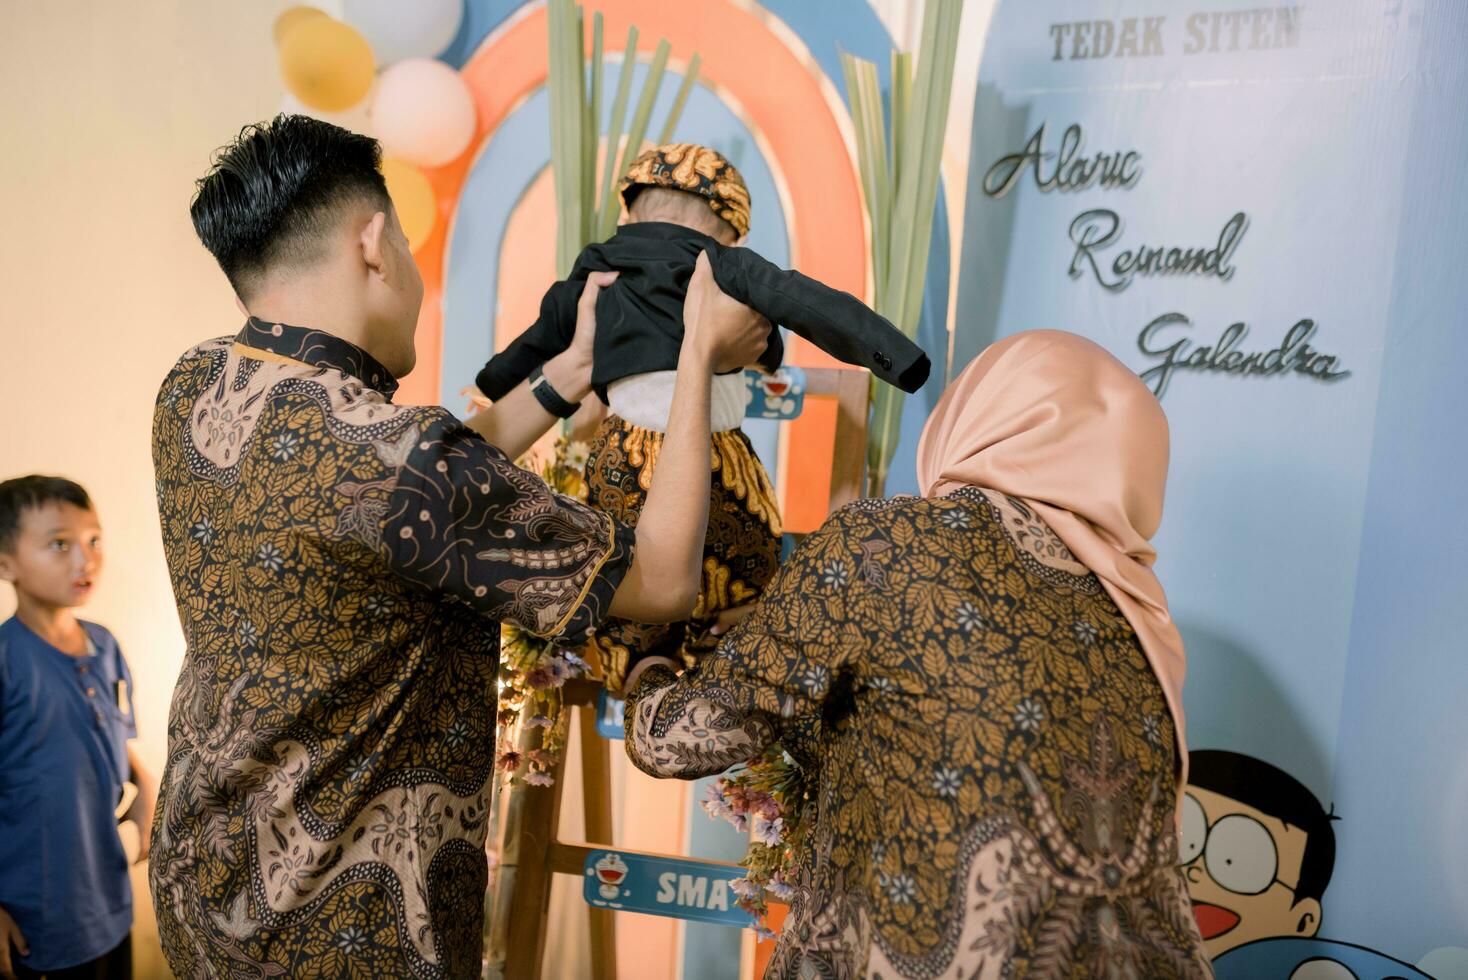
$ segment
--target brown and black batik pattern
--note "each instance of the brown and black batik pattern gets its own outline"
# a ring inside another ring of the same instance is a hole
[[[650,668],[627,702],[628,750],[637,766],[655,775],[696,777],[751,760],[776,740],[809,771],[818,790],[815,821],[769,977],[1210,977],[1175,856],[1176,764],[1172,720],[1134,633],[1095,578],[1046,565],[1002,528],[1000,507],[979,491],[966,490],[945,498],[858,502],[837,513],[784,565],[752,615],[732,631],[717,653],[679,679],[662,667]]]
[[[479,975],[489,782],[494,758],[499,620],[576,646],[599,625],[631,557],[631,532],[576,501],[555,494],[440,409],[395,406],[391,376],[366,353],[328,334],[252,320],[238,338],[207,342],[184,356],[162,384],[155,415],[154,454],[165,550],[188,648],[170,712],[169,749],[152,844],[151,881],[164,950],[177,976],[462,977]]]
[[[661,655],[683,660],[688,666],[718,644],[708,631],[720,611],[751,602],[777,572],[782,527],[772,485],[747,436],[738,429],[713,433],[711,494],[700,590],[691,622],[651,626],[613,618],[597,631],[592,644],[608,687],[619,691],[633,663],[646,655]],[[635,527],[650,486],[664,434],[635,426],[613,415],[600,426],[587,461],[588,504],[624,524]]]

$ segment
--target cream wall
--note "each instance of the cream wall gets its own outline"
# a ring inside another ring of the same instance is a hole
[[[107,567],[87,615],[114,630],[133,668],[142,755],[156,775],[163,764],[168,703],[184,649],[161,551],[153,489],[149,443],[152,402],[158,383],[175,358],[194,342],[236,330],[240,319],[223,276],[195,238],[186,212],[194,180],[207,169],[210,154],[243,124],[272,114],[282,97],[270,29],[285,0],[89,0],[0,0],[0,280],[4,294],[0,320],[0,479],[37,470],[72,477],[91,490],[104,524]],[[138,977],[164,975],[141,867],[134,869]],[[13,610],[13,594],[0,587],[0,619]]]
[[[282,99],[270,29],[284,2],[52,0],[0,0],[0,213],[6,233],[0,237],[0,266],[5,295],[0,324],[0,477],[42,470],[76,479],[91,491],[103,520],[107,563],[97,595],[85,614],[114,630],[133,668],[143,756],[156,772],[162,765],[168,702],[183,650],[158,532],[149,445],[152,405],[157,385],[178,355],[198,340],[236,331],[240,319],[225,279],[194,236],[187,211],[194,180],[208,168],[210,153],[245,123],[270,115]],[[14,595],[0,589],[0,615],[10,615]]]

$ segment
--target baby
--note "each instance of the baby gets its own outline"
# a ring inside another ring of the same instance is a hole
[[[555,283],[543,298],[539,320],[481,369],[475,381],[483,394],[496,401],[528,377],[540,402],[554,414],[567,418],[577,407],[559,397],[540,373],[541,365],[570,346],[582,284],[591,272],[615,271],[621,274],[598,298],[592,381],[596,394],[611,410],[595,436],[587,465],[590,504],[634,526],[648,490],[670,409],[682,334],[683,301],[698,255],[707,252],[715,281],[724,292],[769,318],[773,328],[759,367],[772,372],[783,360],[781,324],[844,362],[867,367],[880,379],[911,393],[923,385],[931,368],[926,354],[885,319],[854,297],[795,272],[781,269],[741,245],[749,230],[750,198],[740,173],[718,151],[692,144],[669,144],[641,154],[621,182],[628,218],[610,240],[584,248],[566,281]],[[714,471],[700,595],[691,622],[656,626],[612,620],[593,640],[608,688],[619,691],[632,664],[648,654],[681,655],[685,663],[716,645],[708,630],[721,610],[751,601],[775,574],[780,549],[781,523],[769,478],[740,427],[747,398],[741,373],[715,377],[711,399]]]

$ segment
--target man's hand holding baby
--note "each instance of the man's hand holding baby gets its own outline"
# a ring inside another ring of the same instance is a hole
[[[713,373],[725,373],[755,363],[766,348],[772,326],[766,318],[723,292],[714,280],[707,252],[699,255],[689,284],[684,306],[684,353],[693,355],[699,364],[706,364]]]

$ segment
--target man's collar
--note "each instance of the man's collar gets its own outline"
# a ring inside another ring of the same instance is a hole
[[[276,323],[268,323],[251,316],[236,339],[237,343],[292,359],[314,367],[341,371],[391,399],[398,387],[397,381],[383,365],[363,349],[334,335],[315,330]]]
[[[694,240],[701,244],[718,245],[717,240],[695,229],[669,222],[649,221],[624,224],[618,228],[616,234],[620,236],[662,240]]]

